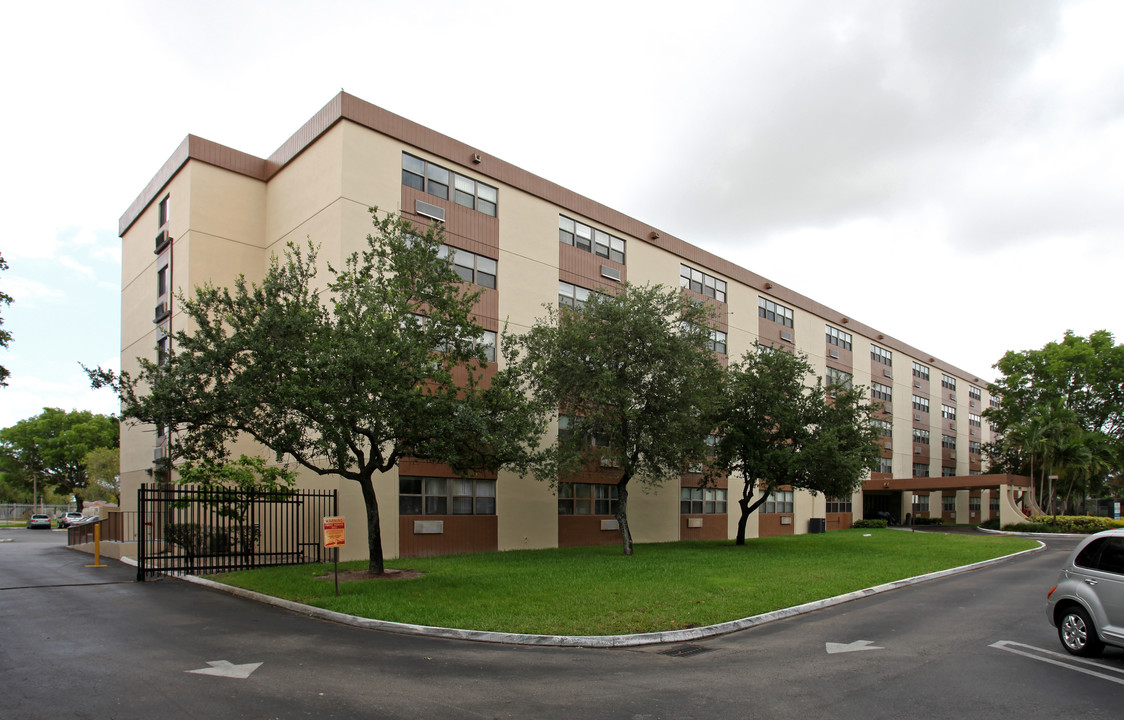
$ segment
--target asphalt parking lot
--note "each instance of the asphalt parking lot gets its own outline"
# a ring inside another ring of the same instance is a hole
[[[393,634],[327,622],[170,579],[135,584],[131,567],[111,561],[107,568],[86,568],[93,558],[64,548],[66,533],[0,529],[0,574],[0,686],[7,688],[4,717],[77,717],[81,718],[406,717],[619,718],[887,718],[910,714],[926,717],[1117,718],[1124,689],[1124,653],[1112,650],[1091,665],[1065,656],[1044,614],[1045,596],[1063,555],[1076,541],[1050,540],[1048,550],[984,569],[929,582],[739,632],[689,643],[617,649],[508,646]],[[59,705],[64,682],[66,706]]]

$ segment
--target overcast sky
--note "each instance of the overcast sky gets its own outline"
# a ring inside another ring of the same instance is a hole
[[[0,428],[52,406],[116,412],[113,396],[91,391],[77,363],[118,367],[120,256],[117,220],[188,132],[261,157],[271,153],[341,89],[476,147],[731,260],[989,381],[1004,351],[1040,347],[1071,329],[1082,335],[1102,328],[1124,337],[1120,298],[1124,251],[1124,5],[1118,2],[974,1],[668,2],[464,2],[53,2],[44,0],[7,7],[1,55],[6,112],[0,114],[5,150],[0,176],[5,228],[0,251],[11,266],[0,282],[15,302],[0,311],[14,339],[0,361],[13,374],[0,394]]]

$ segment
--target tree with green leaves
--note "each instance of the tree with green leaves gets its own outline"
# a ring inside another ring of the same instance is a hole
[[[105,500],[120,505],[120,491],[119,448],[94,448],[87,453],[84,459],[88,477],[86,498],[90,500]]]
[[[554,486],[588,468],[605,468],[615,476],[618,498],[616,514],[625,555],[634,553],[627,512],[630,482],[649,488],[679,480],[688,467],[705,459],[708,447],[706,441],[713,428],[712,409],[721,374],[711,339],[712,310],[687,299],[677,287],[624,285],[616,295],[594,293],[581,309],[546,307],[546,313],[523,336],[504,335],[504,349],[509,362],[506,378],[552,412],[558,412],[569,421],[555,442],[538,449],[530,460],[537,476]]]
[[[1052,342],[1037,350],[1009,351],[995,365],[1002,375],[989,389],[998,400],[998,407],[987,408],[983,414],[997,427],[998,439],[989,450],[989,455],[1003,464],[994,466],[1013,472],[1028,473],[1035,479],[1038,495],[1049,509],[1055,507],[1062,487],[1051,487],[1046,475],[1057,475],[1065,490],[1062,501],[1070,506],[1075,492],[1082,496],[1103,486],[1105,479],[1119,468],[1124,456],[1124,345],[1116,345],[1112,333],[1097,330],[1084,339],[1068,330],[1060,342]]]
[[[41,414],[21,421],[0,431],[0,453],[4,467],[29,481],[33,479],[43,487],[49,486],[66,495],[74,495],[79,511],[83,506],[89,476],[85,460],[90,451],[99,448],[116,448],[118,444],[118,424],[115,418],[82,410],[65,411],[55,408],[45,408]]]
[[[366,508],[370,573],[383,574],[385,569],[374,475],[392,470],[403,456],[447,463],[459,472],[519,463],[527,452],[521,445],[537,445],[546,422],[534,423],[522,397],[501,382],[485,387],[480,381],[486,357],[482,329],[471,316],[479,293],[469,291],[443,252],[443,235],[436,225],[424,230],[397,215],[380,214],[371,207],[374,229],[363,251],[349,255],[340,270],[328,265],[329,280],[318,285],[316,248],[290,245],[283,259],[273,258],[260,285],[239,278],[228,288],[207,284],[177,298],[189,321],[174,335],[171,353],[160,363],[141,359],[137,376],[90,370],[95,385],[110,383],[120,393],[123,419],[170,427],[172,461],[216,470],[229,463],[229,448],[237,438],[247,436],[316,475],[341,477],[359,483]]]
[[[0,315],[0,348],[7,348],[11,339],[11,333],[3,328],[3,317]],[[10,371],[2,365],[0,365],[0,387],[7,387],[6,381],[10,374]],[[0,290],[0,306],[10,305],[12,301],[11,296]],[[8,270],[8,264],[4,259],[2,253],[0,253],[0,271]]]
[[[805,355],[759,346],[726,371],[715,464],[725,472],[743,477],[736,545],[744,545],[748,517],[782,486],[824,494],[830,497],[848,497],[860,487],[865,474],[876,468],[881,453],[877,444],[879,434],[870,421],[875,408],[868,401],[864,387],[825,386],[820,378],[809,384],[814,372]]]

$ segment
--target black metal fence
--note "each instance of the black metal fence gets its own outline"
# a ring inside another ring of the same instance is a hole
[[[338,499],[336,491],[251,492],[186,486],[162,486],[142,484],[138,492],[137,581],[156,573],[179,572],[194,574],[220,572],[272,565],[297,564],[322,561],[321,530],[323,517],[337,515]]]

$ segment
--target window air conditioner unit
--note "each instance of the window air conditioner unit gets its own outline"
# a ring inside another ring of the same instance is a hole
[[[883,372],[884,376],[888,378],[892,378],[892,374],[890,370],[888,369],[884,369]]]
[[[601,265],[601,276],[618,282],[621,280],[621,275],[619,269],[613,268],[609,266]]]
[[[921,389],[921,382],[919,381],[915,381],[914,383],[914,387],[919,389],[920,387]]]
[[[166,228],[160,231],[155,239],[155,245],[154,254],[158,254],[172,241]]]
[[[158,303],[155,307],[154,316],[154,323],[159,323],[170,315],[170,309],[169,304],[167,301]]]
[[[155,447],[153,453],[153,461],[158,462],[165,459],[167,456],[167,447]]]
[[[424,216],[441,222],[445,222],[446,216],[445,209],[439,206],[420,200],[416,200],[415,208],[416,214]]]
[[[892,450],[892,442],[885,442],[884,445],[886,450]]]
[[[951,430],[955,430],[956,429],[956,425],[955,421],[953,421],[949,423],[949,426]]]
[[[914,415],[914,419],[915,421],[919,421],[921,420],[921,416],[920,413],[915,413]]]
[[[922,454],[921,449],[920,447],[915,447],[914,452],[915,455],[920,455]]]
[[[829,350],[830,357],[837,359],[839,358],[839,354],[837,350],[833,349]]]
[[[790,343],[793,342],[793,336],[791,332],[784,330],[780,330],[780,336],[781,340],[785,341]]]
[[[951,460],[955,460],[956,458],[956,454],[957,453],[953,452],[949,454],[949,459]]]
[[[957,400],[956,399],[956,394],[954,393],[950,393],[950,399],[953,401]]]

